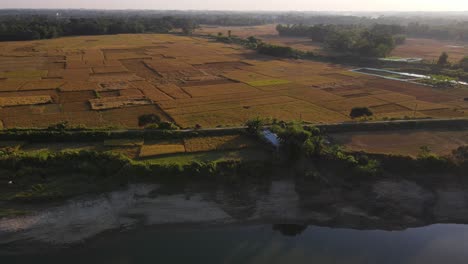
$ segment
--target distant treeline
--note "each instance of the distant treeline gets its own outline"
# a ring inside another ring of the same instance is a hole
[[[174,28],[185,29],[186,32],[190,33],[192,26],[196,24],[230,26],[249,26],[267,24],[283,24],[312,26],[317,25],[327,25],[361,27],[369,28],[375,25],[382,24],[400,27],[405,35],[412,37],[420,37],[451,40],[468,40],[468,13],[459,12],[445,13],[356,13],[349,14],[339,13],[333,14],[321,12],[245,12],[223,11],[185,11],[137,10],[76,10],[70,9],[62,10],[44,9],[40,10],[28,9],[5,9],[0,11],[0,32],[3,40],[18,40],[48,38],[56,36],[77,35],[84,31],[93,34],[133,33],[150,32],[166,32]]]
[[[431,25],[416,23],[411,23],[404,28],[407,35],[413,37],[429,38],[436,39],[449,40],[453,40],[468,41],[468,21],[460,22],[448,25]]]
[[[404,43],[405,38],[402,27],[397,25],[389,25],[377,24],[370,27],[353,25],[317,25],[313,26],[295,25],[283,25],[279,24],[276,29],[281,36],[297,36],[310,38],[314,41],[321,43],[325,49],[335,52],[346,54],[373,57],[382,57],[386,56],[399,44]]]
[[[116,34],[127,33],[142,33],[146,32],[159,33],[166,33],[175,29],[179,29],[188,34],[192,32],[197,27],[197,23],[190,19],[167,17],[158,18],[146,17],[107,17],[85,18],[77,18],[61,19],[56,17],[40,16],[0,16],[0,41],[11,41],[30,40],[47,39],[65,36],[96,35]]]
[[[415,37],[448,40],[453,40],[468,41],[468,21],[466,22],[459,22],[450,24],[434,25],[423,24],[416,22],[405,25],[393,24],[374,24],[368,25],[356,24],[344,25],[332,23],[328,24],[320,24],[309,26],[302,24],[295,24],[284,26],[281,25],[278,29],[278,32],[283,35],[307,37],[311,37],[316,41],[322,42],[327,34],[328,32],[346,29],[351,30],[366,28],[383,30],[388,33],[404,35],[410,37]]]

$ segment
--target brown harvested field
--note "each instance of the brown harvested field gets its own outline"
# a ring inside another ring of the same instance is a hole
[[[26,42],[0,42],[0,49],[7,51],[0,58],[0,97],[3,105],[0,109],[0,119],[5,128],[20,127],[47,127],[55,123],[67,121],[71,124],[92,127],[103,127],[108,126],[137,128],[139,115],[154,114],[160,116],[162,120],[174,122],[182,128],[194,127],[238,126],[244,124],[247,119],[258,117],[275,118],[288,121],[300,119],[312,123],[330,123],[350,121],[349,112],[354,107],[370,107],[375,113],[373,120],[410,117],[445,118],[468,116],[468,103],[463,99],[468,97],[468,89],[434,89],[430,87],[372,77],[349,71],[347,67],[334,64],[313,61],[280,59],[261,55],[233,44],[224,44],[195,36],[189,37],[166,34],[116,35],[84,37],[72,37]],[[201,28],[205,33],[232,30],[233,34],[263,36],[266,41],[278,38],[273,25],[256,27],[218,28]],[[291,41],[298,45],[311,45],[300,39],[283,39],[277,41]],[[51,101],[40,101],[41,96],[49,96]]]
[[[196,86],[186,87],[183,89],[193,97],[200,97],[217,95],[222,94],[235,94],[255,91],[256,89],[253,87],[243,83],[228,83],[226,84],[214,85]]]
[[[73,91],[71,92],[60,92],[59,95],[59,103],[68,103],[83,102],[96,98],[95,93],[92,91]]]
[[[64,85],[59,88],[60,91],[81,91],[85,90],[91,91],[100,89],[100,88],[96,82],[80,81],[67,81]]]
[[[99,111],[101,118],[102,116],[103,125],[108,126],[114,126],[126,128],[138,128],[138,118],[142,115],[150,114],[154,114],[160,116],[162,121],[170,121],[171,119],[158,107],[154,105],[143,105],[141,106],[136,106],[125,108],[119,108],[101,111]]]
[[[120,73],[129,71],[124,67],[122,66],[107,66],[105,67],[96,67],[92,68],[93,73],[97,74],[102,73]]]
[[[160,84],[162,85],[157,85],[157,88],[165,94],[170,97],[174,99],[179,99],[190,98],[191,96],[184,90],[180,87],[175,84]]]
[[[0,107],[11,106],[29,105],[44,104],[51,103],[53,99],[49,96],[23,96],[21,97],[0,97]]]
[[[56,89],[63,85],[65,82],[61,80],[39,80],[41,81],[36,81],[26,82],[20,89],[20,91],[25,90],[23,91],[36,90],[49,90]]]
[[[132,83],[135,87],[139,89],[146,97],[156,102],[167,100],[173,100],[173,98],[159,89],[155,87],[155,86],[148,82],[141,81],[137,81]]]
[[[20,89],[26,82],[25,80],[15,80],[8,79],[4,80],[0,80],[0,91],[16,91]]]
[[[67,69],[63,71],[62,75],[63,79],[67,80],[68,81],[75,81],[88,80],[91,73],[91,69],[89,68],[86,68],[82,69]]]
[[[430,61],[437,60],[442,52],[447,52],[449,56],[449,60],[453,62],[458,62],[462,58],[468,54],[468,43],[460,42],[448,41],[436,40],[432,39],[414,38],[409,38],[403,45],[399,45],[392,53],[391,56],[401,57],[405,57],[422,58]]]
[[[111,97],[99,99],[93,99],[89,100],[92,109],[95,110],[104,110],[117,108],[121,108],[133,106],[144,105],[150,105],[153,103],[148,99],[146,99],[142,97],[122,96],[118,96],[120,97]]]
[[[408,130],[400,130],[402,131],[382,132],[354,132],[331,134],[332,138],[338,143],[344,145],[348,150],[355,151],[364,151],[372,153],[395,154],[417,156],[420,152],[421,146],[427,146],[434,153],[440,155],[447,155],[460,146],[468,144],[468,132],[464,131],[430,131]]]

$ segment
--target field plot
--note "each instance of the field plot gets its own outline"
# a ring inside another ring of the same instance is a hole
[[[142,105],[148,105],[152,104],[152,101],[141,97],[132,97],[120,96],[118,97],[112,97],[101,99],[93,99],[89,100],[92,109],[95,110],[103,110],[133,106]]]
[[[383,132],[363,132],[357,133],[353,132],[332,134],[332,137],[337,143],[342,144],[349,150],[356,151],[364,151],[374,153],[394,154],[416,156],[420,153],[420,147],[427,146],[434,153],[440,155],[447,155],[460,146],[468,144],[468,132],[460,131],[428,131],[406,130],[401,131]]]
[[[397,48],[392,52],[391,56],[402,57],[422,58],[430,61],[437,60],[440,55],[444,51],[448,53],[450,61],[454,62],[458,62],[462,58],[468,54],[468,43],[461,43],[446,41],[430,39],[414,38],[410,38],[402,45],[397,46]]]
[[[186,151],[183,142],[180,140],[176,140],[172,141],[165,141],[149,142],[145,142],[145,143],[141,148],[139,156],[141,158],[146,158],[155,156],[171,154],[178,153],[183,153]]]
[[[71,125],[94,127],[109,127],[138,128],[140,115],[152,114],[158,116],[164,121],[170,121],[183,128],[229,126],[243,125],[248,119],[258,117],[275,118],[287,121],[300,120],[312,123],[346,122],[350,120],[349,113],[353,107],[370,107],[374,114],[373,119],[420,117],[447,118],[468,116],[468,89],[435,89],[425,86],[383,79],[354,72],[343,66],[320,62],[282,59],[260,55],[236,45],[216,42],[195,36],[189,37],[166,34],[105,35],[103,36],[71,37],[37,41],[0,43],[0,119],[5,128],[22,127],[46,127],[66,120]],[[278,37],[273,25],[246,28],[202,28],[202,31],[216,33],[231,30],[233,34],[244,34],[273,39]]]
[[[233,135],[231,136],[200,137],[194,138],[184,139],[184,143],[186,152],[199,152],[217,150],[223,150],[238,149],[257,146],[256,141],[246,136],[238,135]]]
[[[0,106],[4,107],[7,106],[12,106],[29,105],[44,104],[51,103],[53,99],[49,96],[23,96],[21,97],[0,97]]]
[[[196,34],[207,35],[216,35],[220,33],[227,36],[230,30],[232,35],[244,38],[247,38],[251,36],[254,36],[268,43],[278,45],[289,46],[299,50],[306,51],[320,51],[320,44],[314,42],[310,39],[305,37],[285,37],[279,36],[276,30],[276,24],[267,24],[269,25],[251,26],[214,26],[202,25],[200,29],[196,30]]]

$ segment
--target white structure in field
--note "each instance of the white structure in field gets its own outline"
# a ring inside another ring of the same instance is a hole
[[[262,134],[265,140],[275,147],[275,148],[279,148],[280,144],[280,141],[277,135],[270,130],[268,129],[264,129],[266,130],[263,130]]]

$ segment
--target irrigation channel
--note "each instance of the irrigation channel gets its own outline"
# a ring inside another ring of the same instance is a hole
[[[360,73],[372,76],[375,76],[391,80],[402,81],[420,84],[421,85],[426,85],[417,81],[427,79],[432,79],[433,77],[426,75],[410,73],[393,71],[389,70],[374,68],[358,68],[356,69],[352,69],[351,71]],[[468,86],[468,82],[456,81],[452,81],[452,83],[457,84]]]

